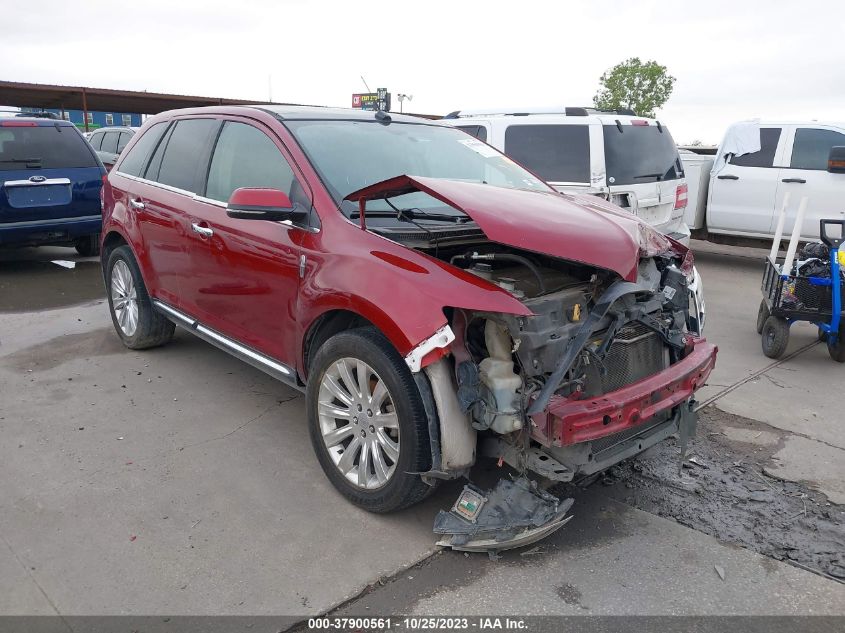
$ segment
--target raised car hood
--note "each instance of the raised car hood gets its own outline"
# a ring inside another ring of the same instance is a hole
[[[578,262],[614,271],[627,280],[636,281],[641,227],[638,219],[609,211],[601,206],[556,193],[521,190],[443,179],[403,175],[368,186],[348,195],[346,199],[355,202],[391,197],[420,190],[470,216],[490,240],[514,247]]]

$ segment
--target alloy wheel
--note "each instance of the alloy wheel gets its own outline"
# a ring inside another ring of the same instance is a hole
[[[375,489],[386,485],[395,472],[400,452],[399,423],[394,403],[385,383],[373,368],[363,361],[353,358],[341,358],[331,365],[323,375],[320,385],[318,401],[318,413],[321,436],[333,463],[349,482],[362,489]]]
[[[138,324],[138,316],[139,312],[136,286],[128,265],[122,259],[118,259],[112,268],[111,281],[111,298],[115,318],[121,330],[125,336],[130,337],[135,334]]]

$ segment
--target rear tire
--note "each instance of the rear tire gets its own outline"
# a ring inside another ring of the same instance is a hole
[[[841,325],[837,336],[835,344],[832,344],[828,338],[827,344],[829,355],[835,361],[841,363],[845,363],[845,340],[842,339],[845,337],[845,326]]]
[[[766,320],[762,329],[762,345],[763,353],[768,357],[774,359],[780,358],[786,350],[789,340],[789,324],[787,320],[781,317],[769,316]]]
[[[765,322],[770,316],[770,312],[767,304],[765,300],[761,300],[760,306],[758,312],[756,327],[758,335],[762,333]]]
[[[374,513],[393,512],[418,503],[434,490],[417,475],[431,468],[431,454],[427,416],[415,381],[402,357],[380,332],[369,327],[350,330],[334,335],[318,349],[310,366],[306,397],[310,439],[320,464],[329,480],[340,493],[355,505]]]
[[[144,284],[140,270],[129,246],[123,245],[112,251],[106,264],[105,277],[108,301],[115,330],[125,346],[131,349],[144,349],[163,345],[171,340],[176,326],[155,309]]]
[[[100,251],[100,234],[89,235],[76,240],[74,245],[79,255],[86,257],[99,255]]]

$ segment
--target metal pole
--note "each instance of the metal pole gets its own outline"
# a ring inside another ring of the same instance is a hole
[[[87,96],[85,87],[82,87],[83,116],[84,122],[85,132],[87,133],[89,130],[88,119],[88,115]]]

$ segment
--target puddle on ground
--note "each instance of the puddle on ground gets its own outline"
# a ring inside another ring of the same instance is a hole
[[[44,342],[17,351],[1,358],[3,365],[12,369],[20,371],[40,371],[53,368],[71,360],[103,356],[112,354],[123,353],[126,349],[111,327],[105,327],[94,331],[60,336]]]
[[[42,248],[0,249],[0,313],[14,313],[53,309],[82,304],[105,298],[105,292],[99,260],[92,258],[80,258],[71,248],[51,247]],[[62,266],[52,261],[65,262]]]

